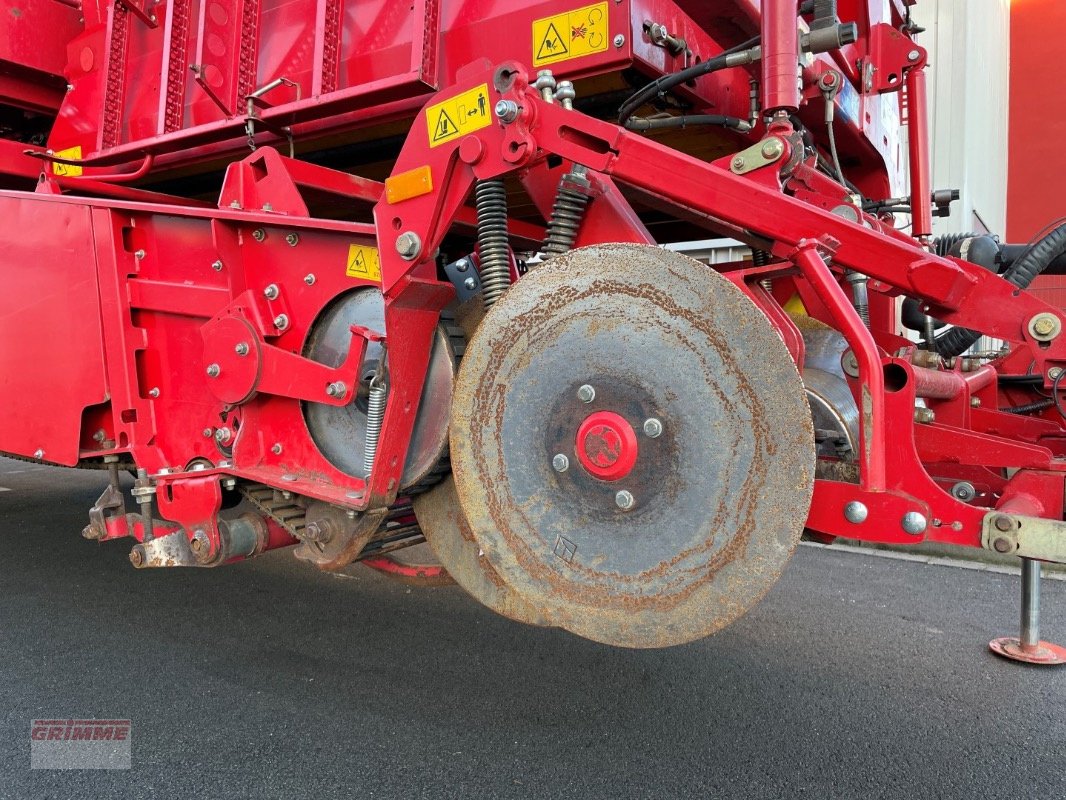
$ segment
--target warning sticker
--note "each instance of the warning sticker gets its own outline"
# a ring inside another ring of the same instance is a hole
[[[489,103],[488,84],[484,84],[450,99],[434,104],[427,109],[426,115],[430,147],[434,147],[449,142],[462,136],[490,125],[492,121],[492,113]]]
[[[65,176],[74,177],[83,175],[83,170],[82,166],[64,164],[56,162],[52,162],[52,173],[57,176]],[[78,160],[82,159],[82,149],[80,145],[74,147],[54,152],[54,156],[65,159]]]
[[[532,26],[533,66],[537,67],[605,51],[608,46],[608,2],[602,2],[565,13],[536,20]]]
[[[378,249],[370,246],[351,244],[348,252],[346,273],[348,277],[380,282],[381,278],[379,255]]]

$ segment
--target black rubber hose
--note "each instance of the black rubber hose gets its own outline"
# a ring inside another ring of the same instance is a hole
[[[643,131],[672,128],[682,128],[698,125],[710,125],[721,126],[742,132],[750,132],[752,128],[751,124],[746,120],[727,116],[706,114],[708,115],[694,115],[654,118],[650,119],[631,117],[625,122],[625,126],[628,130]]]
[[[1046,399],[1019,406],[998,409],[1006,413],[1018,415],[1044,410],[1055,404],[1054,399]]]
[[[1026,289],[1038,275],[1042,273],[1053,260],[1066,253],[1066,223],[1061,223],[1034,244],[1029,250],[1001,274],[1003,278],[1020,289]],[[964,328],[955,327],[935,339],[934,346],[936,351],[943,356],[953,357],[962,354],[974,344],[981,336],[980,332]]]

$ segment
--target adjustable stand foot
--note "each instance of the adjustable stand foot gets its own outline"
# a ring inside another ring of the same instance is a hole
[[[1012,660],[1038,665],[1057,665],[1066,664],[1066,648],[1039,640],[1040,598],[1040,562],[1032,559],[1022,558],[1022,575],[1021,634],[1019,638],[1009,637],[998,638],[990,642],[989,646],[993,653]]]

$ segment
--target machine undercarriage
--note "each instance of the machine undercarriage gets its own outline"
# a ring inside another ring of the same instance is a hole
[[[1066,367],[1065,315],[1024,290],[1066,252],[1066,225],[1021,248],[979,234],[933,240],[931,222],[952,200],[929,185],[925,52],[914,40],[908,4],[780,1],[537,3],[527,8],[419,1],[412,17],[387,1],[348,9],[338,0],[261,7],[252,0],[84,2],[53,36],[66,37],[58,65],[36,64],[7,103],[25,116],[0,153],[0,254],[8,280],[0,308],[0,368],[6,390],[0,413],[0,452],[56,465],[107,468],[112,477],[83,534],[98,542],[131,536],[134,567],[219,566],[284,546],[320,569],[339,570],[358,560],[417,584],[454,580],[484,605],[511,618],[623,647],[661,647],[696,640],[738,619],[775,583],[803,535],[897,544],[943,542],[1020,556],[1027,624],[1021,637],[993,647],[1024,660],[1056,664],[1066,652],[1039,640],[1035,607],[1040,561],[1066,562],[1066,421],[1059,383]],[[660,245],[711,235],[732,237],[751,247],[752,259],[710,267]],[[31,114],[26,96],[62,76],[67,91]],[[899,156],[900,126],[909,127],[907,159]],[[43,115],[51,124],[47,142],[35,140]],[[424,542],[430,561],[403,558]],[[128,500],[121,477],[136,474]]]

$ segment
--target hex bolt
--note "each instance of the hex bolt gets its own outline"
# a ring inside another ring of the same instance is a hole
[[[219,376],[221,371],[220,366],[216,363],[211,363],[206,369],[206,373],[209,377],[214,378]]]
[[[935,422],[935,413],[930,409],[924,407],[920,407],[914,409],[914,421],[919,424],[930,424]]]
[[[561,473],[567,471],[569,467],[569,458],[564,454],[560,453],[553,456],[552,465],[556,471]]]
[[[249,347],[248,343],[244,342],[239,342],[235,347],[235,352],[238,356],[242,357],[246,356],[249,352]]]
[[[616,504],[621,510],[626,511],[631,510],[635,504],[635,500],[632,494],[626,490],[621,490],[615,495]]]
[[[142,545],[135,545],[129,554],[129,559],[132,565],[136,568],[140,568],[144,562],[144,553]]]
[[[221,271],[223,268],[223,262],[217,259],[212,262],[211,266],[214,271]]]
[[[596,396],[596,390],[590,385],[586,384],[579,387],[577,391],[577,396],[580,401],[584,403],[592,403]]]
[[[464,280],[463,285],[467,290],[472,291],[477,288],[477,283],[476,279],[472,277],[469,277]]]
[[[316,276],[310,273],[303,278],[305,285],[311,286],[315,284],[316,280]]]
[[[304,529],[302,538],[315,543],[325,543],[332,539],[334,534],[333,527],[327,520],[309,522]]]
[[[288,328],[289,324],[289,320],[286,314],[279,314],[274,318],[273,323],[279,330],[284,330]]]
[[[347,385],[342,381],[336,381],[327,385],[326,390],[326,394],[331,397],[338,398],[342,398],[346,396],[347,392]]]
[[[215,439],[219,444],[224,445],[228,443],[231,439],[233,434],[231,429],[228,427],[220,427],[214,432]]]
[[[1003,554],[1011,552],[1014,548],[1010,540],[1005,537],[997,537],[993,543],[993,549],[997,552]]]
[[[418,235],[412,231],[408,231],[403,233],[396,239],[395,246],[398,253],[404,260],[413,260],[418,257],[422,246],[421,241]]]
[[[926,529],[928,524],[925,516],[917,512],[912,511],[904,514],[900,525],[905,532],[912,535],[921,535]]]
[[[733,159],[732,164],[732,168],[735,170],[739,170],[744,168],[746,163],[745,158],[738,156]]]
[[[279,455],[283,452],[283,448],[281,443],[274,443],[270,451],[275,455]]]
[[[495,104],[495,113],[501,122],[505,124],[513,123],[517,119],[520,109],[517,103],[511,100],[501,99]]]
[[[618,34],[613,38],[613,43],[616,48],[620,48],[624,45],[626,40],[624,35]]]
[[[1034,322],[1034,331],[1041,336],[1049,335],[1054,329],[1054,321],[1044,315]]]
[[[266,236],[265,230],[262,228],[258,228],[253,231],[252,235],[254,240],[258,242],[261,242],[265,240]]]
[[[844,509],[844,515],[847,520],[854,524],[861,524],[868,518],[868,508],[864,503],[857,501],[852,501],[847,503]]]
[[[660,420],[656,418],[648,418],[643,424],[643,430],[646,436],[650,438],[657,438],[663,433],[663,426]]]
[[[1001,514],[995,517],[993,525],[996,529],[1002,532],[1007,532],[1011,531],[1013,527],[1013,523],[1009,516]]]
[[[280,293],[279,289],[277,285],[272,283],[265,288],[263,293],[265,297],[269,300],[273,300],[277,298]]]
[[[286,242],[291,246],[296,247],[299,243],[300,239],[298,234],[294,232],[290,232],[285,238]]]
[[[784,146],[780,139],[775,138],[771,138],[762,145],[761,152],[764,158],[771,159],[775,159],[780,158],[784,151]]]
[[[981,399],[977,397],[972,397],[970,400],[970,404],[972,408],[977,408],[981,406]]]

